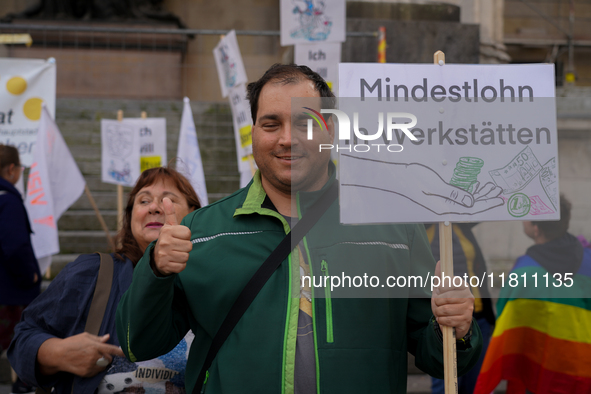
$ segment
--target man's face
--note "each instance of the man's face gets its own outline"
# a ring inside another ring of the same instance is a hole
[[[334,133],[331,122],[328,130],[315,131],[313,140],[308,140],[306,127],[297,127],[292,123],[297,121],[291,117],[291,97],[319,97],[319,93],[315,89],[313,83],[305,78],[302,81],[285,85],[270,81],[262,89],[259,97],[257,117],[252,133],[253,143],[253,155],[261,173],[263,186],[268,193],[270,187],[284,194],[289,194],[296,191],[309,191],[318,190],[328,181],[328,162],[330,158],[330,151],[326,150],[319,152],[319,144],[332,144]],[[320,102],[320,98],[316,107],[319,112]]]

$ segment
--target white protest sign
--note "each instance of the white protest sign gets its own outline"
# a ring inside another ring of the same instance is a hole
[[[346,7],[345,0],[280,0],[281,46],[303,43],[322,42],[344,42],[346,37]]]
[[[336,96],[338,93],[338,67],[341,57],[341,42],[321,42],[323,43],[303,44],[295,44],[295,63],[299,65],[306,65],[319,74],[327,83]]]
[[[55,60],[0,58],[0,85],[3,89],[0,89],[0,143],[14,146],[18,149],[22,165],[29,167],[33,164],[32,153],[36,138],[42,111],[42,104],[45,104],[51,117],[55,118],[56,74]]]
[[[249,171],[254,164],[252,157],[252,138],[251,134],[252,124],[252,120],[249,102],[245,99],[247,94],[245,85],[242,84],[230,90],[229,95],[232,113],[234,128],[238,167],[240,172]]]
[[[126,186],[133,186],[140,173],[140,168],[139,129],[125,120],[121,121],[106,119],[101,119],[102,168],[102,182]]]
[[[554,96],[554,70],[552,65],[464,65],[340,64],[340,96],[364,99],[339,99],[339,113],[333,112],[332,119],[338,126],[339,146],[324,148],[339,150],[339,179],[341,186],[341,222],[346,223],[432,222],[445,221],[557,220],[560,216],[558,203],[558,169],[556,119]]]
[[[220,40],[220,41],[213,51],[214,58],[216,63],[217,70],[223,97],[227,97],[230,90],[238,85],[247,83],[247,77],[236,37],[236,32],[233,30]]]
[[[121,121],[102,119],[101,124],[102,158],[102,181],[106,183],[118,184],[126,186],[133,186],[140,173],[147,169],[167,164],[166,143],[166,118],[125,118]]]
[[[139,130],[140,172],[150,168],[165,166],[167,163],[166,140],[166,118],[127,118],[122,121],[132,125]]]

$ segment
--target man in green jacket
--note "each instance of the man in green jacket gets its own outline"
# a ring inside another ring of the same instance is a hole
[[[327,129],[315,131],[312,139],[306,139],[306,131],[292,125],[291,97],[318,98],[318,110],[321,97],[334,97],[323,79],[305,66],[275,65],[259,80],[247,86],[253,121],[253,154],[259,169],[247,187],[187,216],[180,225],[175,221],[173,205],[165,197],[160,208],[165,217],[159,240],[151,245],[135,269],[132,284],[120,302],[117,314],[118,337],[126,356],[132,360],[150,359],[169,352],[191,328],[195,335],[188,360],[186,381],[188,393],[199,387],[206,393],[406,393],[407,352],[414,353],[417,367],[440,379],[443,374],[442,340],[438,324],[455,327],[458,340],[458,374],[466,371],[477,361],[481,346],[480,330],[472,321],[473,297],[467,287],[435,288],[432,296],[429,288],[407,288],[395,298],[341,298],[337,289],[301,283],[301,276],[362,276],[369,262],[381,262],[386,272],[400,276],[433,275],[435,265],[423,225],[341,226],[337,199],[267,282],[224,343],[209,369],[205,382],[197,380],[212,340],[236,298],[257,269],[306,211],[335,181],[335,168],[327,151],[319,152],[319,143],[332,144],[335,128],[329,120]]]

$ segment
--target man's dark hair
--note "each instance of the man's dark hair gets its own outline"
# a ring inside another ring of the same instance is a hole
[[[259,80],[258,80],[247,85],[247,99],[249,100],[253,125],[256,124],[256,116],[258,109],[258,102],[260,93],[265,85],[270,82],[286,85],[300,82],[305,79],[312,81],[315,86],[315,90],[319,92],[319,96],[334,99],[335,97],[325,80],[317,73],[313,71],[308,67],[303,65],[288,64],[273,64]],[[331,108],[334,108],[334,100],[331,100]]]
[[[566,198],[562,193],[560,196],[560,221],[534,221],[533,224],[537,226],[547,240],[553,240],[561,237],[565,235],[568,229],[571,216],[571,211],[572,205]]]

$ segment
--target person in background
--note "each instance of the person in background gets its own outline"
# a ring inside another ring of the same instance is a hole
[[[490,394],[501,380],[508,380],[507,393],[561,394],[566,393],[591,393],[591,249],[584,248],[576,237],[567,232],[571,215],[571,203],[561,194],[560,199],[560,221],[524,221],[523,226],[525,234],[534,240],[534,245],[528,248],[525,255],[518,258],[501,291],[497,305],[498,316],[497,323],[482,366],[475,390],[476,394]]]
[[[191,342],[191,334],[182,340],[177,347],[164,356],[141,363],[131,363],[124,358],[115,329],[115,311],[120,298],[131,283],[134,267],[148,245],[158,237],[165,220],[163,200],[174,207],[179,221],[191,211],[201,207],[195,192],[186,178],[173,169],[159,167],[145,170],[130,193],[124,215],[122,228],[117,237],[119,247],[112,256],[114,263],[113,277],[111,291],[98,337],[84,332],[101,262],[98,254],[86,254],[80,256],[61,271],[48,288],[24,311],[22,320],[15,329],[15,335],[8,352],[9,360],[21,378],[31,384],[43,388],[54,387],[56,394],[85,393],[144,392],[157,394],[184,393],[184,377],[187,350]]]
[[[14,186],[22,174],[18,150],[13,146],[4,145],[0,144],[0,353],[7,349],[13,336],[14,327],[19,322],[23,309],[40,294],[41,274],[33,250],[30,236],[32,232],[27,212],[24,206],[22,197]],[[34,388],[17,379],[12,388],[12,392],[16,394],[35,392]]]
[[[462,276],[466,273],[469,277],[476,276],[481,277],[487,270],[483,254],[471,230],[479,223],[452,223],[452,230],[453,258],[455,275]],[[482,333],[483,345],[482,352],[476,365],[464,375],[458,378],[458,394],[472,394],[478,377],[479,373],[495,324],[495,316],[489,292],[487,286],[472,288],[475,299],[473,316],[479,326]],[[425,226],[433,254],[436,260],[440,260],[439,228],[437,224],[430,224]],[[432,394],[444,394],[444,383],[443,379],[432,378]]]

